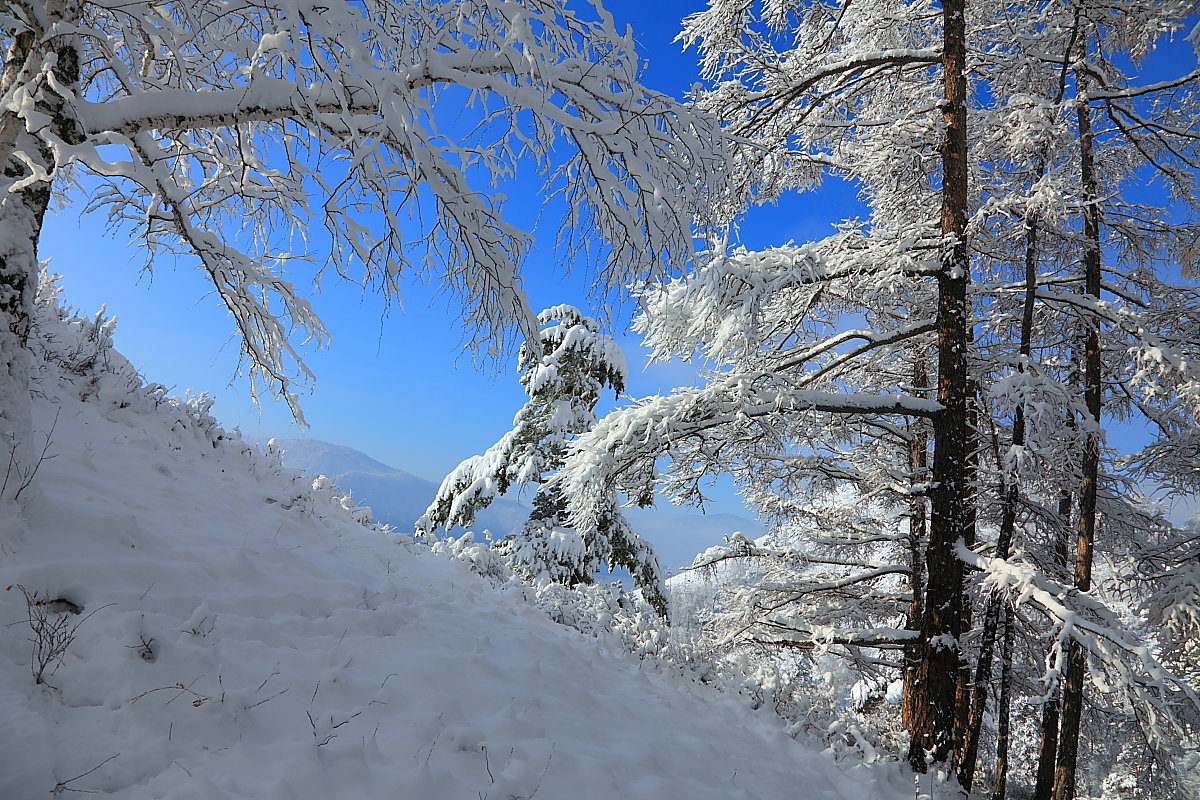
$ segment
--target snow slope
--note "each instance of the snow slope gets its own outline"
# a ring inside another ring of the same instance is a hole
[[[364,524],[336,491],[281,467],[277,453],[263,456],[208,416],[204,398],[184,403],[142,384],[122,357],[109,350],[103,326],[61,322],[54,316],[39,321],[39,337],[51,341],[34,411],[51,455],[23,499],[23,512],[0,520],[0,585],[22,587],[35,598],[70,601],[80,614],[34,606],[49,621],[78,627],[59,667],[37,686],[31,673],[32,637],[20,588],[0,593],[0,799],[23,800],[94,792],[120,798],[398,798],[402,800],[808,798],[809,800],[902,800],[912,788],[889,768],[847,773],[782,734],[780,720],[552,622],[514,592],[499,593],[461,563]]]

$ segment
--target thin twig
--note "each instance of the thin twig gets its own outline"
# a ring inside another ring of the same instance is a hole
[[[275,694],[249,706],[244,706],[243,710],[249,710],[254,708],[276,698],[284,693],[288,692],[288,687]]]
[[[99,793],[99,790],[94,790],[74,789],[69,787],[68,784],[93,773],[109,762],[120,756],[119,752],[101,762],[92,768],[81,774],[67,780],[57,783],[51,793],[56,797],[60,796],[64,791],[68,791],[80,793]]]
[[[57,407],[54,420],[49,431],[46,435],[46,439],[42,450],[29,473],[23,477],[22,483],[17,489],[14,495],[14,500],[18,500],[25,489],[33,482],[42,463],[53,458],[57,455],[47,456],[47,453],[52,442],[52,438],[58,422],[61,409]],[[5,484],[7,484],[7,474],[6,476]],[[15,443],[13,452],[15,455]]]

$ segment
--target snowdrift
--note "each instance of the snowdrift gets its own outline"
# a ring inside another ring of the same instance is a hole
[[[499,593],[460,561],[430,553],[409,539],[375,527],[334,485],[282,468],[277,452],[254,449],[210,417],[208,399],[176,400],[143,380],[111,346],[109,322],[70,318],[46,301],[37,326],[36,446],[47,454],[17,513],[1,520],[0,616],[0,799],[13,800],[94,793],[123,798],[269,798],[532,799],[547,800],[793,798],[856,800],[911,797],[911,788],[889,769],[849,774],[785,736],[779,719],[553,622],[514,593]]]

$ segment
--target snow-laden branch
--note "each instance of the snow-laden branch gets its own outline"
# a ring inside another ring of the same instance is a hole
[[[894,293],[898,284],[936,274],[939,267],[937,241],[920,229],[896,234],[887,231],[873,232],[869,237],[854,226],[811,244],[773,246],[754,252],[738,246],[729,252],[714,252],[689,275],[644,290],[639,296],[643,308],[634,328],[643,332],[655,358],[664,359],[676,354],[688,356],[699,349],[707,357],[721,362],[731,360],[746,369],[752,353],[761,353],[782,371],[841,346],[843,333],[817,341],[784,342],[779,345],[773,330],[796,330],[811,316],[823,320],[856,304],[846,296],[868,300],[876,293]],[[880,343],[895,343],[924,331],[911,328],[923,324],[918,320],[892,333],[875,336]]]
[[[1103,101],[1129,99],[1154,94],[1181,87],[1194,82],[1200,81],[1200,70],[1194,70],[1180,77],[1138,86],[1115,90],[1093,89],[1088,93],[1088,99],[1095,101]]]
[[[920,320],[882,333],[861,329],[845,331],[801,352],[784,354],[780,362],[780,369],[794,369],[851,341],[862,342],[844,353],[840,353],[828,364],[805,376],[806,383],[814,382],[825,375],[849,364],[875,349],[897,344],[912,338],[934,332],[936,328],[936,320]]]
[[[919,631],[893,628],[874,628],[866,630],[844,629],[828,626],[793,627],[768,622],[760,623],[771,631],[756,634],[749,639],[757,644],[781,647],[821,650],[834,646],[883,648],[896,648],[915,641],[919,638]]]
[[[520,171],[539,170],[549,195],[565,198],[563,244],[580,249],[608,245],[596,282],[601,290],[632,285],[691,259],[693,226],[711,218],[706,197],[721,193],[729,163],[717,121],[641,85],[635,44],[600,7],[576,11],[559,0],[516,0],[499,3],[375,0],[356,3],[84,0],[76,3],[37,5],[12,24],[30,47],[6,66],[0,91],[0,161],[27,163],[21,181],[6,180],[4,191],[53,178],[62,167],[77,165],[101,180],[90,205],[144,238],[151,252],[190,252],[197,256],[232,309],[245,354],[273,390],[293,399],[292,384],[308,375],[297,348],[286,340],[293,326],[318,345],[326,336],[311,308],[301,308],[282,264],[323,263],[346,277],[395,296],[405,273],[435,271],[464,300],[466,326],[493,348],[514,329],[534,339],[537,327],[520,284],[531,235],[508,221],[497,187]],[[77,81],[55,67],[65,53],[80,64]],[[31,140],[50,156],[29,153]],[[329,236],[308,235],[322,225]]]
[[[705,436],[716,429],[729,428],[809,414],[935,416],[942,408],[938,402],[903,394],[848,393],[795,389],[771,384],[771,374],[756,376],[768,384],[764,389],[754,376],[739,374],[728,379],[715,381],[706,387],[677,390],[669,395],[649,398],[632,407],[610,413],[589,432],[580,437],[565,465],[556,478],[566,496],[572,499],[572,520],[585,527],[593,515],[592,502],[615,484],[638,502],[649,502],[656,483],[655,459],[667,455],[690,439]],[[722,435],[737,437],[730,430]]]
[[[808,101],[813,105],[819,105],[844,91],[864,74],[883,69],[917,65],[923,67],[941,63],[941,53],[934,50],[906,50],[890,50],[859,54],[817,67],[798,79],[781,83],[759,91],[744,94],[737,107],[752,107],[752,111],[745,120],[734,124],[735,131],[743,135],[758,128],[764,120],[790,106],[798,104],[814,89],[819,90]],[[833,86],[822,86],[828,80]]]
[[[979,555],[960,541],[956,549],[958,557],[970,566],[983,572],[984,587],[1005,596],[1014,605],[1029,604],[1047,616],[1055,627],[1053,653],[1065,652],[1064,645],[1069,638],[1079,643],[1088,654],[1092,663],[1091,680],[1100,693],[1122,695],[1136,710],[1148,736],[1168,746],[1177,746],[1183,725],[1178,711],[1181,706],[1191,707],[1191,714],[1200,711],[1200,699],[1193,688],[1168,670],[1156,657],[1152,644],[1133,637],[1120,618],[1094,594],[1078,591],[1052,579],[1034,565],[1016,558],[1004,559]],[[1057,676],[1053,671],[1046,676],[1052,680]]]

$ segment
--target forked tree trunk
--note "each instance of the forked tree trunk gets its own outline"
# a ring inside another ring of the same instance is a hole
[[[1098,317],[1087,317],[1084,347],[1084,397],[1089,419],[1083,430],[1084,444],[1079,492],[1074,578],[1075,588],[1082,592],[1090,591],[1097,513],[1097,497],[1099,470],[1099,451],[1098,430],[1101,413],[1101,355]],[[1081,182],[1084,202],[1084,291],[1090,300],[1099,301],[1101,288],[1101,263],[1098,185],[1094,163],[1094,144],[1084,76],[1076,74],[1079,93],[1076,108],[1079,133]],[[1087,658],[1086,650],[1073,638],[1068,647],[1063,688],[1062,712],[1052,800],[1074,800],[1076,785],[1076,766]]]
[[[969,482],[965,477],[970,473],[967,416],[968,387],[967,352],[970,343],[967,292],[970,276],[970,261],[965,236],[968,205],[968,177],[966,125],[966,45],[965,0],[943,0],[944,139],[941,146],[942,176],[941,230],[946,242],[937,282],[938,294],[937,323],[938,371],[937,398],[944,408],[933,420],[933,460],[930,495],[930,532],[926,555],[926,592],[920,636],[921,656],[915,676],[908,759],[913,769],[923,773],[932,763],[950,771],[955,748],[956,696],[964,604],[964,568],[955,551],[957,542],[973,539],[974,519]]]

